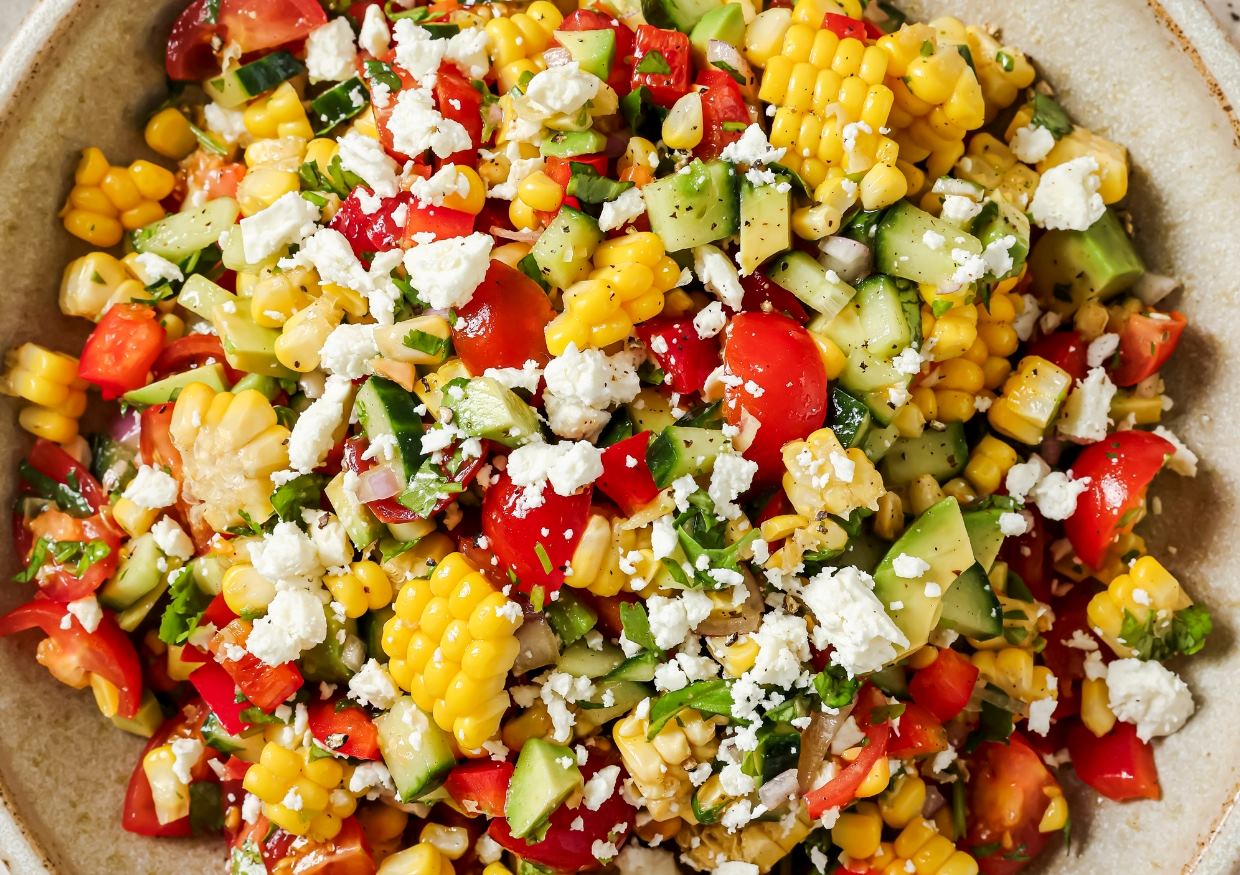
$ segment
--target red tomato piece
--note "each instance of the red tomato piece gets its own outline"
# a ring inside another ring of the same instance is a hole
[[[1047,335],[1032,343],[1028,350],[1028,354],[1040,356],[1060,367],[1072,377],[1074,381],[1083,379],[1088,373],[1087,354],[1088,344],[1080,334],[1073,330],[1064,330]]]
[[[200,730],[208,710],[196,702],[187,705],[163,723],[146,743],[130,777],[126,792],[122,817],[122,826],[125,830],[136,834],[153,837],[182,837],[191,835],[191,825],[188,817],[166,824],[160,824],[155,811],[151,789],[142,764],[143,757],[151,750],[164,744],[174,738],[194,738],[201,740]],[[201,764],[204,768],[208,768],[204,759]]]
[[[369,714],[363,709],[339,698],[314,702],[308,708],[308,725],[313,737],[326,747],[342,755],[365,760],[379,760],[381,756],[379,748],[377,728]]]
[[[219,19],[227,34],[228,40],[238,43],[246,53],[272,48],[304,39],[310,32],[327,23],[327,15],[316,0],[221,0]]]
[[[1031,505],[1026,509],[1034,521],[1025,534],[1013,537],[1006,537],[1000,550],[1000,558],[1007,562],[1010,570],[1019,576],[1038,600],[1048,602],[1052,600],[1051,583],[1054,571],[1049,556],[1050,538],[1047,533],[1047,524],[1035,506]]]
[[[978,668],[965,656],[949,648],[940,649],[934,662],[928,666],[915,672],[909,682],[909,692],[914,701],[926,708],[941,721],[950,720],[962,711],[970,699],[979,674]]]
[[[43,598],[38,598],[0,617],[0,638],[35,628],[41,629],[47,637],[39,646],[36,659],[59,679],[79,681],[84,687],[90,673],[98,674],[118,688],[118,714],[131,719],[138,712],[142,691],[142,670],[134,645],[110,612],[105,611],[99,625],[94,632],[87,632],[76,618],[69,614],[66,605]]]
[[[567,32],[611,29],[615,33],[616,39],[614,56],[607,79],[608,84],[622,97],[630,89],[632,59],[635,49],[635,36],[632,30],[615,16],[595,9],[577,9],[564,18],[557,30]]]
[[[361,200],[363,195],[369,195],[371,190],[358,187],[344,200],[329,224],[331,228],[341,233],[348,241],[356,256],[392,249],[399,245],[406,232],[405,227],[395,221],[393,214],[403,207],[410,213],[414,212],[412,195],[408,192],[401,192],[394,196],[382,199],[379,208],[373,213],[368,214],[363,210]]]
[[[905,709],[895,724],[889,740],[887,750],[889,755],[895,757],[915,757],[927,755],[945,750],[948,746],[947,732],[942,723],[929,709],[915,702],[905,703]]]
[[[1086,488],[1078,498],[1076,512],[1064,522],[1064,530],[1078,557],[1089,566],[1097,569],[1102,564],[1107,549],[1119,535],[1131,530],[1148,487],[1174,449],[1173,445],[1165,439],[1149,432],[1131,430],[1114,433],[1102,441],[1088,446],[1080,453],[1072,467],[1074,479],[1091,478]]]
[[[71,456],[55,443],[39,438],[34,443],[27,458],[30,465],[39,472],[63,484],[69,484],[72,480],[76,482],[77,490],[96,513],[108,503],[108,497],[102,487],[88,469]]]
[[[157,380],[169,375],[199,368],[215,363],[222,364],[229,380],[235,383],[243,374],[228,366],[219,337],[213,334],[190,334],[173,341],[163,348],[152,366],[152,377]]]
[[[865,729],[869,743],[862,749],[856,760],[846,766],[833,778],[824,785],[808,792],[805,799],[811,818],[817,818],[830,809],[843,807],[856,797],[856,792],[876,762],[886,754],[891,733],[890,723],[883,723]]]
[[[415,203],[410,205],[401,241],[407,246],[413,243],[415,234],[430,233],[437,240],[466,236],[473,232],[476,217],[472,214],[442,206],[419,206]]]
[[[483,122],[481,113],[482,95],[455,66],[445,63],[440,66],[433,91],[436,104],[443,118],[460,123],[470,135],[472,147],[453,154],[442,160],[441,164],[452,163],[473,167],[477,166],[479,158],[477,149],[482,145]]]
[[[630,516],[653,500],[659,492],[647,464],[646,453],[651,436],[650,431],[643,431],[604,449],[601,455],[603,474],[595,483],[596,487],[614,501],[626,516]]]
[[[209,647],[216,660],[230,675],[242,693],[251,703],[265,712],[270,713],[303,685],[304,679],[297,665],[292,662],[270,667],[248,652],[244,652],[239,659],[231,659],[225,652],[225,646],[230,644],[243,648],[251,630],[251,623],[242,619],[237,619],[218,631],[210,641]]]
[[[1076,772],[1082,781],[1107,798],[1117,801],[1161,798],[1161,791],[1152,746],[1137,737],[1135,725],[1118,721],[1111,730],[1102,737],[1098,737],[1082,724],[1073,725],[1068,734],[1068,748]]]
[[[700,392],[709,376],[720,364],[720,343],[718,337],[701,338],[693,325],[692,317],[658,317],[636,326],[637,333],[665,373],[665,382],[674,391],[684,394]]]
[[[208,8],[207,0],[194,0],[174,22],[167,43],[165,61],[166,72],[171,79],[177,81],[200,80],[218,73],[219,67],[214,55],[212,42],[220,33],[221,28],[217,21],[212,21]]]
[[[492,819],[488,832],[492,839],[521,858],[546,866],[557,872],[580,872],[602,869],[604,864],[595,859],[592,847],[596,841],[611,841],[617,849],[622,847],[635,825],[636,811],[621,795],[620,788],[627,776],[622,766],[615,792],[594,811],[583,805],[575,809],[563,805],[551,814],[549,829],[542,841],[531,843],[513,837],[505,818]],[[581,767],[582,777],[588,781],[599,769],[612,764],[620,764],[615,754],[605,754],[593,747],[585,765]],[[572,826],[579,817],[581,821],[580,829]]]
[[[227,732],[237,735],[249,729],[251,724],[241,718],[240,712],[249,706],[249,702],[236,702],[237,685],[230,674],[218,663],[209,659],[189,674],[189,680],[207,706],[216,716]]]
[[[237,162],[233,162],[210,168],[205,171],[202,182],[202,186],[206,199],[210,200],[225,197],[235,198],[239,184],[249,170],[245,165]]]
[[[547,296],[537,284],[522,272],[497,260],[492,260],[485,277],[468,303],[457,311],[457,320],[452,329],[453,346],[470,373],[481,374],[488,368],[520,368],[528,361],[534,361],[540,368],[550,360],[543,330],[556,314]]]
[[[161,352],[165,333],[164,329],[156,320],[156,313],[153,308],[139,304],[117,304],[110,308],[86,340],[80,359],[79,377],[100,387],[104,400],[111,400],[126,392],[146,384],[148,373]]]
[[[836,13],[826,13],[822,24],[823,28],[829,30],[841,39],[852,38],[865,42],[869,33],[863,20],[852,18],[848,16]]]
[[[1111,378],[1117,386],[1133,386],[1158,372],[1176,349],[1187,322],[1183,314],[1174,311],[1170,313],[1131,314],[1125,321],[1120,331],[1119,354],[1118,363],[1111,370]]]
[[[170,427],[175,405],[170,402],[163,404],[150,406],[142,411],[140,418],[140,430],[139,437],[142,460],[145,464],[168,467],[174,477],[180,477],[182,462],[180,454],[172,440],[170,433]]]
[[[666,30],[644,24],[637,27],[634,52],[635,64],[630,84],[632,89],[643,87],[648,89],[654,102],[668,109],[690,89],[692,65],[690,60],[691,46],[687,35],[678,31]],[[658,52],[666,62],[669,72],[639,72],[643,58],[653,52]]]
[[[970,821],[963,847],[973,850],[982,873],[986,875],[1010,875],[1024,868],[1048,844],[1051,834],[1039,832],[1038,826],[1052,798],[1047,792],[1059,792],[1058,782],[1039,756],[1019,734],[1012,736],[1008,744],[984,742],[972,756],[968,782]],[[978,848],[988,849],[990,853],[978,854]]]
[[[773,311],[782,313],[803,326],[809,322],[809,315],[802,303],[793,294],[765,276],[756,273],[740,278],[745,293],[742,303],[742,311]]]
[[[486,492],[482,508],[482,528],[499,560],[516,574],[518,589],[528,593],[537,584],[549,593],[558,590],[564,581],[565,569],[582,537],[590,511],[592,488],[587,487],[572,496],[559,496],[548,483],[543,487],[541,504],[531,508],[524,497],[524,487],[518,487],[505,472]]]
[[[60,542],[82,542],[101,541],[109,548],[108,554],[92,563],[80,577],[77,573],[77,559],[62,564],[49,554],[39,570],[36,581],[42,595],[54,601],[67,603],[87,596],[96,591],[113,573],[118,565],[122,534],[107,518],[99,514],[80,520],[57,510],[48,510],[30,522],[30,531],[34,538],[45,538]],[[29,562],[30,557],[28,549],[21,557]]]
[[[738,84],[729,74],[716,68],[702,69],[697,78],[697,84],[706,88],[702,91],[703,129],[703,138],[693,151],[696,156],[703,159],[717,158],[727,145],[739,139],[745,128],[736,129],[738,125],[748,126],[750,120],[749,111]]]
[[[791,319],[776,313],[747,313],[735,315],[726,331],[724,358],[728,371],[741,382],[726,388],[724,412],[728,422],[741,428],[742,436],[753,428],[745,421],[750,418],[760,426],[742,455],[760,465],[756,483],[768,484],[778,481],[784,470],[781,451],[784,444],[807,436],[823,424],[827,408],[827,381],[826,372],[816,346],[807,331]]]
[[[486,760],[463,762],[452,769],[445,780],[444,788],[468,814],[480,813],[487,817],[502,818],[507,790],[514,770],[513,763]]]

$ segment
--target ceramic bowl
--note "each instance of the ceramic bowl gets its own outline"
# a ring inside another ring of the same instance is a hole
[[[1239,464],[1236,417],[1240,411],[1240,274],[1234,263],[1240,216],[1240,154],[1232,102],[1240,97],[1240,61],[1203,8],[1191,0],[1128,0],[988,2],[955,0],[900,4],[923,17],[948,12],[999,27],[1042,66],[1077,119],[1129,147],[1133,167],[1130,203],[1142,249],[1152,269],[1182,277],[1186,288],[1176,302],[1192,323],[1168,377],[1177,402],[1169,422],[1205,460],[1195,481],[1164,475],[1157,489],[1164,511],[1145,527],[1198,598],[1213,607],[1219,632],[1188,671],[1200,708],[1185,730],[1159,745],[1157,756],[1165,797],[1160,803],[1110,804],[1075,788],[1073,850],[1047,859],[1045,869],[1065,873],[1230,873],[1240,858],[1240,815],[1229,816],[1240,782],[1240,701],[1234,682],[1240,659],[1232,638],[1240,625]],[[161,99],[163,42],[182,0],[43,0],[0,61],[0,246],[2,254],[0,349],[28,339],[76,353],[85,325],[61,318],[55,300],[61,269],[84,248],[62,231],[56,218],[81,148],[96,144],[118,161],[147,155],[139,134],[143,117]],[[206,873],[223,868],[219,843],[147,840],[123,832],[119,825],[123,788],[141,745],[102,722],[90,697],[55,683],[33,660],[35,635],[0,642],[0,859],[15,873]],[[0,418],[0,505],[9,506],[15,462],[28,442],[7,406]],[[0,610],[26,598],[23,586],[0,585]],[[13,568],[12,556],[2,547],[5,579]]]

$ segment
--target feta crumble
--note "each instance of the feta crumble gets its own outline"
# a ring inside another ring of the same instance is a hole
[[[1099,165],[1093,156],[1083,156],[1046,170],[1042,175],[1030,206],[1030,214],[1036,225],[1051,230],[1058,229],[1085,231],[1104,215],[1105,205],[1099,191],[1100,186]]]
[[[1153,738],[1172,734],[1180,729],[1194,712],[1195,705],[1189,688],[1176,674],[1158,662],[1130,658],[1112,661],[1107,667],[1106,676],[1110,708],[1119,720],[1136,725],[1138,738],[1147,742]]]
[[[874,581],[870,575],[856,567],[846,566],[838,569],[824,569],[814,576],[803,591],[802,598],[816,620],[813,636],[815,646],[823,650],[828,644],[835,648],[832,659],[853,677],[877,670],[896,658],[899,652],[909,644],[907,638],[886,612],[881,602],[873,592]]]
[[[466,236],[434,241],[412,247],[404,254],[404,265],[415,282],[421,296],[430,308],[440,310],[461,307],[468,303],[484,278],[489,267],[493,240],[488,234],[476,232]]]

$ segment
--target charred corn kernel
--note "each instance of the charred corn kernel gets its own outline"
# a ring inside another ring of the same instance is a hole
[[[147,123],[144,130],[144,140],[151,149],[162,156],[176,160],[184,158],[197,148],[198,143],[188,120],[180,110],[170,107],[153,115]]]
[[[112,517],[122,529],[133,538],[149,531],[159,513],[159,509],[142,508],[127,498],[121,497],[116,500],[112,507]]]
[[[128,168],[129,174],[140,195],[147,200],[157,201],[167,197],[172,193],[176,181],[173,173],[157,164],[143,160],[136,160]]]
[[[431,843],[423,841],[413,846],[397,852],[384,859],[376,871],[376,875],[453,875],[454,869],[450,859]]]
[[[614,725],[612,735],[626,768],[646,800],[647,809],[654,820],[663,821],[679,817],[692,817],[690,801],[694,788],[686,768],[713,760],[718,750],[715,725],[693,710],[682,711],[683,721],[669,721],[653,739],[648,739],[649,720],[632,712]]]
[[[313,136],[313,130],[308,120],[299,95],[291,83],[285,81],[267,96],[251,102],[243,111],[243,121],[246,128],[253,137],[263,139],[291,136],[310,140]]]
[[[222,578],[222,593],[226,604],[236,615],[250,615],[263,613],[276,595],[275,585],[248,563],[239,563],[229,567]]]
[[[524,11],[510,16],[489,19],[483,27],[490,38],[489,49],[494,71],[498,79],[501,93],[505,93],[518,85],[524,72],[536,73],[546,67],[541,54],[548,45],[554,31],[562,21],[563,16],[555,6],[546,0],[537,0]]]
[[[1139,628],[1154,622],[1156,634],[1169,624],[1174,613],[1192,605],[1192,601],[1176,579],[1153,556],[1142,556],[1134,562],[1128,572],[1112,579],[1105,590],[1092,598],[1087,608],[1089,622],[1116,654],[1122,657],[1134,656],[1134,650],[1120,638],[1126,614],[1131,616]]]
[[[926,797],[926,784],[917,774],[906,773],[898,778],[879,799],[878,807],[883,821],[887,826],[901,830],[916,817],[920,816]]]
[[[797,512],[809,520],[817,520],[821,512],[843,516],[860,507],[872,508],[884,491],[881,477],[864,453],[856,448],[845,450],[831,429],[823,428],[814,432],[802,441],[789,442],[781,451],[786,470],[783,480],[784,489]],[[838,455],[845,456],[853,465],[852,478],[845,480],[834,474],[832,460]]]
[[[110,164],[104,153],[96,147],[88,147],[83,150],[82,156],[75,170],[74,181],[77,185],[86,186],[100,186],[110,169]]]
[[[949,480],[942,485],[943,494],[957,499],[958,503],[965,506],[973,504],[979,497],[977,493],[966,479],[961,477],[956,477]]]
[[[344,606],[346,617],[357,618],[372,610],[378,610],[390,604],[393,597],[392,585],[383,569],[373,561],[366,560],[352,563],[345,574],[330,574],[324,577],[324,584],[335,599]]]
[[[255,521],[266,520],[271,514],[272,473],[288,466],[288,429],[277,422],[277,416],[269,400],[255,389],[237,393],[219,392],[202,383],[191,383],[182,390],[175,403],[170,429],[171,438],[182,459],[183,494],[191,502],[190,517],[207,521],[217,532],[244,522],[240,511],[244,511]]]
[[[897,493],[888,492],[878,499],[878,509],[873,522],[875,534],[886,541],[894,541],[904,529],[904,513],[902,500]]]
[[[696,91],[690,91],[677,100],[665,118],[662,127],[663,142],[670,148],[687,150],[694,149],[702,139],[704,126],[702,100],[701,95]]]
[[[633,325],[654,317],[663,310],[665,295],[679,280],[680,268],[665,252],[661,239],[652,232],[637,232],[606,240],[593,253],[593,268],[587,278],[571,285],[564,292],[564,310],[544,329],[548,348],[554,356],[562,354],[568,345],[603,347],[629,336]]]
[[[1105,678],[1087,678],[1082,680],[1080,714],[1082,722],[1095,736],[1101,737],[1113,728],[1117,719],[1109,705],[1109,692]]]
[[[164,744],[150,750],[143,758],[142,766],[149,785],[156,816],[160,824],[168,824],[188,816],[190,804],[190,797],[188,784],[180,779],[175,768],[176,757],[170,744]]]
[[[435,569],[429,579],[413,579],[402,585],[394,603],[395,613],[384,626],[383,647],[390,658],[389,671],[400,686],[408,691],[421,709],[432,714],[440,728],[453,733],[459,745],[466,751],[475,751],[498,733],[500,720],[510,700],[503,686],[520,648],[514,633],[521,623],[521,609],[502,594],[459,553],[451,553]]]
[[[1029,703],[1039,699],[1057,697],[1054,676],[1049,667],[1036,665],[1031,651],[1016,647],[1006,647],[998,650],[984,650],[973,654],[972,661],[984,678],[999,687],[1011,696],[1023,702]]]
[[[257,762],[249,768],[243,781],[243,787],[262,801],[263,813],[275,824],[295,835],[307,835],[318,841],[330,840],[340,831],[342,818],[350,816],[356,808],[356,799],[340,787],[348,778],[344,764],[333,758],[310,760],[308,748],[290,749],[271,739],[264,746]]]
[[[1013,447],[992,435],[986,435],[973,448],[964,471],[965,476],[979,494],[984,496],[992,494],[997,491],[1011,467],[1016,464],[1018,457]]]
[[[544,212],[552,212],[558,209],[563,200],[564,192],[563,188],[543,171],[536,171],[527,176],[519,184],[517,189],[518,197],[528,206],[532,209]]]
[[[838,820],[831,830],[832,842],[851,858],[858,859],[869,857],[876,853],[880,846],[883,821],[879,814],[878,807],[871,803],[862,803],[840,814]]]
[[[1073,379],[1062,369],[1040,356],[1028,355],[1021,359],[1016,371],[1004,383],[1002,395],[990,406],[988,417],[991,427],[1009,437],[1027,444],[1037,444],[1058,411],[1060,404],[1071,386]]]
[[[344,315],[338,304],[325,294],[291,316],[283,324],[281,335],[275,341],[274,352],[278,361],[285,366],[300,373],[307,373],[318,368],[320,351],[329,334],[342,320]]]
[[[113,246],[120,242],[124,231],[120,222],[108,215],[77,209],[70,209],[64,216],[63,224],[67,232],[93,245],[104,248]]]
[[[638,531],[621,527],[610,517],[601,513],[591,513],[570,563],[571,569],[565,578],[565,583],[576,588],[587,589],[595,595],[609,597],[626,588],[641,588],[656,576],[659,564],[648,547],[642,551]],[[643,582],[642,587],[630,586],[631,580],[636,578]]]
[[[471,167],[463,166],[457,166],[456,170],[459,178],[464,180],[466,191],[463,193],[458,190],[445,197],[443,203],[444,207],[475,215],[481,212],[486,200],[486,186],[476,170]]]
[[[377,862],[381,862],[400,848],[402,838],[409,821],[409,814],[397,808],[386,804],[374,804],[358,808],[356,815],[370,845]]]

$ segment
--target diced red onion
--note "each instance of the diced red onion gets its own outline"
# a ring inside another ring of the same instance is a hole
[[[1053,438],[1045,438],[1039,449],[1039,454],[1049,465],[1053,467],[1057,465],[1062,455],[1065,448],[1064,440]]]
[[[933,817],[936,813],[944,807],[946,803],[946,799],[939,789],[934,784],[926,783],[926,792],[922,810],[922,816],[928,819]]]
[[[519,231],[515,230],[505,229],[498,226],[492,226],[488,232],[495,237],[512,241],[526,243],[533,243],[537,241],[540,235],[540,231],[530,230]]]
[[[109,436],[117,442],[136,449],[139,443],[140,427],[140,419],[138,411],[133,408],[116,416],[112,421],[108,429]]]
[[[818,259],[819,263],[828,270],[833,270],[845,283],[852,283],[870,274],[872,265],[872,253],[870,247],[863,243],[843,236],[830,236],[819,242],[820,255]]]
[[[695,630],[698,634],[710,637],[715,637],[744,634],[756,631],[760,625],[765,606],[762,592],[756,581],[748,571],[744,571],[743,575],[748,594],[736,613],[713,614],[698,625]]]
[[[512,671],[516,674],[522,674],[531,670],[556,663],[559,656],[559,642],[542,613],[528,610],[524,615],[524,623],[515,632],[519,645],[519,650]]]
[[[791,768],[777,775],[758,789],[759,801],[769,810],[777,809],[787,803],[798,791],[798,774],[796,768]]]
[[[356,495],[360,501],[367,502],[389,498],[393,497],[401,491],[403,485],[401,479],[395,471],[386,465],[378,465],[357,476]]]
[[[558,46],[554,46],[547,49],[543,52],[543,58],[547,65],[548,69],[565,65],[573,60],[572,54],[565,48]]]
[[[1180,288],[1181,284],[1178,280],[1168,276],[1147,272],[1138,280],[1133,288],[1133,294],[1148,306],[1154,306],[1175,291]]]

